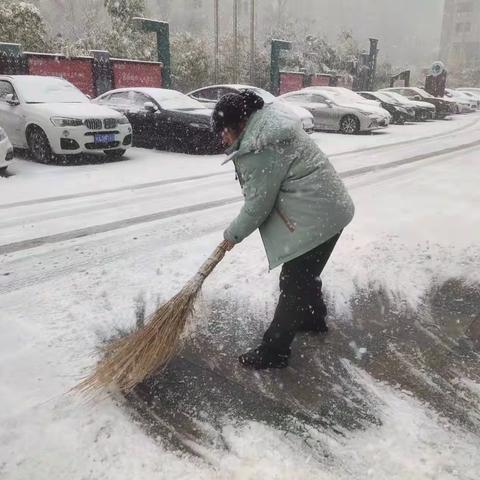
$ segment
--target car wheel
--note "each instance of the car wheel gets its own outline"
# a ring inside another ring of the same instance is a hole
[[[398,125],[404,125],[406,121],[406,117],[402,114],[399,114],[396,118],[395,124],[396,123]]]
[[[124,149],[117,149],[113,150],[108,150],[104,151],[107,157],[112,158],[119,158],[123,156],[126,152],[126,150]]]
[[[420,121],[424,122],[427,121],[428,117],[428,115],[426,111],[421,111],[419,115],[419,117]]]
[[[3,167],[1,168],[0,169],[0,177],[6,177],[7,175],[7,168],[9,167]]]
[[[343,117],[340,123],[340,131],[344,134],[348,134],[350,135],[358,133],[360,129],[360,122],[356,116],[352,115],[348,115],[344,117]]]
[[[53,152],[52,152],[49,141],[44,131],[39,127],[35,127],[31,129],[28,135],[28,144],[33,157],[37,162],[43,163],[47,163],[51,162],[54,158]]]

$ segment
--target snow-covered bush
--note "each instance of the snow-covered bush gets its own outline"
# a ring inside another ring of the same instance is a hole
[[[46,25],[38,8],[30,2],[14,0],[0,0],[0,42],[13,43],[17,43],[21,44],[24,50],[40,51],[49,49],[49,42],[46,31]]]

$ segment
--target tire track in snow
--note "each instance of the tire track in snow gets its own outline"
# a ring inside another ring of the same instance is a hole
[[[169,220],[172,224],[165,231],[163,222],[157,229],[149,230],[148,234],[141,232],[135,232],[125,242],[117,242],[113,248],[106,250],[93,239],[89,243],[77,245],[68,244],[58,250],[36,253],[13,261],[9,266],[0,264],[4,276],[0,275],[0,295],[37,285],[58,277],[66,276],[73,273],[82,273],[90,268],[117,262],[122,260],[134,249],[136,253],[152,252],[152,245],[158,244],[158,238],[161,234],[161,247],[166,248],[176,245],[180,236],[185,241],[197,239],[222,229],[225,225],[224,215],[221,211],[215,218],[208,220],[185,217],[188,221],[187,227],[178,224],[174,218]],[[48,256],[47,260],[42,259],[46,253]],[[132,237],[136,237],[137,241],[132,242]]]
[[[13,260],[11,269],[14,274],[13,278],[6,278],[4,284],[0,286],[0,295],[48,281],[53,278],[70,274],[100,263],[104,264],[114,262],[122,258],[133,247],[125,242],[125,248],[121,248],[107,254],[102,251],[100,260],[98,253],[93,251],[91,256],[79,257],[65,265],[65,261],[71,259],[68,251],[72,249],[76,250],[82,248],[85,244],[75,247],[67,244],[58,251],[46,251],[49,256],[48,262],[40,262],[36,263],[48,266],[49,271],[39,271],[31,265],[33,257],[42,258],[45,254],[45,250],[22,258]],[[173,245],[180,234],[184,238],[194,239],[222,229],[225,225],[221,211],[214,221],[207,222],[194,216],[187,223],[187,229],[180,232],[178,228],[172,230],[166,229],[169,233],[162,237],[162,245]],[[355,182],[348,187],[352,190],[387,181],[400,176],[409,175],[417,170],[413,165],[409,170],[402,169],[398,172],[389,172],[370,178],[359,175],[356,170],[350,172],[348,176],[353,180],[365,178],[365,181]],[[136,250],[151,249],[151,242],[145,246],[135,245]],[[134,233],[134,235],[152,237],[158,233],[154,230],[147,235]],[[425,166],[436,164],[434,159],[430,157],[430,162],[424,162]],[[229,204],[232,205],[243,199],[234,198]],[[175,222],[175,217],[170,216],[165,219]],[[7,262],[5,268],[8,264],[8,255],[2,259]],[[21,267],[24,262],[28,264],[26,268]],[[20,278],[14,277],[20,270]],[[212,208],[222,208],[222,204]],[[441,159],[448,162],[449,157]],[[163,222],[158,228],[162,230]],[[183,222],[180,230],[185,227]],[[474,146],[480,145],[480,140]],[[455,152],[445,152],[444,155]],[[186,215],[188,221],[189,211]],[[91,243],[96,242],[92,238]],[[403,164],[408,162],[404,159]]]
[[[166,179],[153,182],[132,185],[100,190],[85,192],[74,194],[68,194],[52,197],[48,197],[23,201],[0,205],[0,209],[4,209],[18,207],[54,202],[101,195],[126,191],[131,191],[186,182],[200,180],[222,175],[233,174],[230,170],[229,172],[214,172],[207,174],[185,177]]]
[[[56,243],[125,228],[135,225],[152,222],[173,217],[211,209],[239,202],[244,198],[241,196],[232,197],[154,213],[93,226],[27,240],[14,242],[0,246],[0,255],[8,254],[41,246],[47,244]],[[398,167],[443,155],[469,149],[475,147],[480,146],[480,140],[478,140],[464,145],[446,148],[438,151],[414,156],[409,158],[388,163],[354,169],[340,173],[341,178],[347,178],[361,175],[369,173],[376,173],[381,171]]]

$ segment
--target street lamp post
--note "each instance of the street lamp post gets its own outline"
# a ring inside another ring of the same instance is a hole
[[[233,43],[234,41],[233,50],[233,56],[234,54],[233,63],[233,83],[238,83],[238,60],[239,62],[238,53],[238,0],[233,0]]]
[[[256,17],[255,10],[255,0],[251,0],[250,9],[250,83],[255,86],[255,15]]]
[[[214,0],[214,32],[215,37],[214,42],[214,71],[215,83],[218,83],[219,71],[219,0]]]

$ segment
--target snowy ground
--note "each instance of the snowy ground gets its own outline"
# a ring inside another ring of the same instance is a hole
[[[320,346],[314,338],[306,341],[304,353],[313,363],[304,361],[299,340],[289,371],[256,375],[236,370],[236,355],[256,342],[274,307],[278,271],[269,273],[258,234],[233,250],[208,280],[187,345],[214,373],[225,374],[259,398],[281,397],[278,385],[285,385],[285,406],[295,405],[309,417],[322,410],[335,393],[341,406],[329,426],[305,424],[301,429],[260,418],[213,418],[207,409],[193,420],[216,439],[219,433],[226,448],[192,439],[193,456],[173,450],[170,435],[153,434],[133,405],[119,398],[88,405],[75,396],[65,394],[95,362],[95,347],[117,329],[133,325],[135,297],[144,297],[149,311],[179,288],[221,238],[221,233],[239,208],[239,191],[230,166],[219,166],[222,157],[196,157],[132,149],[123,162],[69,167],[38,165],[18,157],[11,168],[12,177],[0,179],[0,298],[0,479],[172,479],[176,478],[235,479],[476,479],[480,470],[480,369],[471,330],[476,312],[463,306],[480,285],[478,158],[480,114],[474,114],[440,122],[393,127],[379,134],[349,137],[333,134],[313,134],[345,179],[357,207],[356,219],[346,231],[324,276],[331,309],[333,330],[330,342]],[[190,403],[178,377],[171,386],[187,409]],[[161,399],[148,422],[166,424]],[[387,302],[377,311],[367,299],[379,292]],[[359,426],[345,425],[355,412],[366,416]],[[197,384],[202,400],[220,406]],[[292,385],[297,374],[303,380],[296,390]]]

